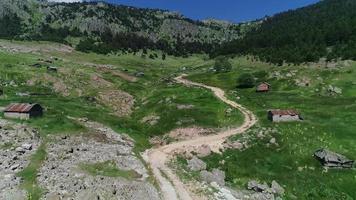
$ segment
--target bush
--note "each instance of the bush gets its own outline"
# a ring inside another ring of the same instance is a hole
[[[255,84],[255,79],[253,75],[249,73],[245,73],[240,75],[237,81],[237,87],[240,88],[250,88],[254,87],[256,83]]]
[[[218,57],[218,59],[217,57],[215,61],[214,68],[215,72],[219,73],[224,72],[230,72],[232,68],[232,66],[230,62],[229,63],[228,58],[224,57]]]

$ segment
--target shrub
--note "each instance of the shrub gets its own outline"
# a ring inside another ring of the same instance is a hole
[[[255,79],[253,75],[249,73],[243,73],[245,74],[241,74],[237,80],[237,87],[240,88],[251,88],[255,86]]]
[[[228,58],[224,57],[218,57],[218,59],[217,57],[215,61],[214,68],[215,72],[219,73],[224,72],[230,72],[232,68],[232,66],[230,62],[229,63]]]

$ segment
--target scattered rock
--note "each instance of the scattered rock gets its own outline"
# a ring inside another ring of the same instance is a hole
[[[327,89],[328,92],[333,94],[340,95],[342,94],[342,89],[335,86],[329,85]]]
[[[141,123],[145,123],[150,125],[152,126],[156,125],[159,121],[160,120],[160,116],[152,115],[144,117],[141,121]]]
[[[285,192],[284,188],[277,183],[276,181],[272,181],[271,187],[268,186],[267,183],[265,183],[261,184],[261,183],[255,180],[252,180],[248,182],[247,187],[248,190],[252,190],[256,192],[251,196],[253,200],[254,199],[260,199],[258,198],[267,199],[275,199],[275,195],[278,196],[283,196]]]
[[[177,109],[180,110],[188,110],[194,108],[194,105],[177,105]]]
[[[27,167],[30,162],[31,158],[33,154],[37,149],[40,143],[37,130],[31,128],[24,125],[18,124],[4,120],[0,119],[0,146],[9,146],[5,148],[0,148],[0,199],[19,200],[26,199],[27,193],[20,187],[21,179],[15,175],[21,170]]]

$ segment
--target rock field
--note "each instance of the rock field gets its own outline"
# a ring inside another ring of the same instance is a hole
[[[46,158],[37,175],[37,182],[44,192],[42,199],[47,200],[80,200],[84,199],[89,200],[109,199],[132,200],[148,200],[161,199],[157,189],[147,179],[148,173],[144,165],[136,156],[133,152],[134,143],[132,139],[125,135],[121,135],[101,124],[83,119],[77,120],[88,129],[88,133],[83,133],[69,136],[65,135],[50,136],[45,142],[46,152]],[[0,200],[22,200],[27,199],[27,195],[26,191],[21,189],[22,179],[16,175],[29,165],[31,157],[39,147],[41,143],[38,131],[27,126],[0,119]],[[136,175],[129,178],[118,176],[106,176],[89,172],[81,167],[108,162],[114,163],[116,168],[124,173],[135,172]]]
[[[89,135],[69,136],[58,136],[54,138],[54,142],[47,145],[47,159],[40,170],[38,178],[40,186],[47,191],[43,199],[108,199],[132,200],[130,199],[144,200],[159,199],[159,195],[155,187],[150,183],[145,180],[148,176],[146,169],[140,160],[132,153],[133,141],[126,136],[119,135],[112,130],[98,123],[81,120],[81,123],[87,127],[90,131]],[[93,164],[100,163],[112,160],[120,170],[134,170],[142,177],[134,180],[129,180],[119,177],[93,176],[84,171],[80,167],[81,164]]]
[[[22,170],[27,167],[30,162],[31,156],[36,151],[40,144],[37,130],[28,127],[24,125],[15,124],[5,120],[0,119],[0,199],[5,200],[18,200],[26,198],[26,192],[19,187],[21,183],[21,178],[15,175]]]

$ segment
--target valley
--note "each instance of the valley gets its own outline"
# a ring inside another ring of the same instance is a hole
[[[161,9],[142,8],[94,1],[67,3],[42,0],[2,0],[0,4],[0,200],[196,200],[340,200],[356,199],[356,116],[355,12],[353,0],[324,0],[305,7],[241,23],[234,23],[218,20],[193,20],[177,12]]]
[[[39,181],[36,175],[49,157],[49,148],[57,137],[91,137],[92,128],[85,127],[75,119],[83,118],[103,124],[120,133],[125,133],[135,141],[132,152],[141,160],[141,153],[155,145],[164,145],[146,155],[154,156],[149,158],[147,181],[157,186],[162,184],[161,179],[169,178],[164,182],[174,187],[166,190],[162,187],[162,194],[173,189],[177,196],[187,194],[191,199],[191,191],[185,188],[192,181],[201,181],[198,175],[186,168],[186,160],[192,156],[183,152],[198,151],[191,147],[206,144],[213,153],[205,155],[201,158],[207,165],[207,169],[221,168],[226,174],[226,185],[233,190],[243,190],[248,181],[255,179],[268,182],[275,180],[282,184],[286,191],[285,198],[292,199],[296,196],[306,198],[320,198],[324,195],[329,199],[345,196],[354,197],[352,187],[355,177],[354,170],[348,171],[324,170],[312,156],[313,152],[320,148],[329,148],[352,158],[352,140],[346,139],[352,137],[354,124],[352,118],[355,99],[352,87],[354,62],[350,61],[333,68],[324,68],[303,66],[279,68],[272,65],[239,57],[231,60],[233,67],[231,72],[223,73],[208,72],[215,62],[200,55],[184,58],[167,57],[165,61],[157,59],[142,58],[133,55],[109,56],[76,52],[48,51],[40,48],[33,52],[15,52],[3,47],[1,51],[2,60],[1,79],[4,93],[1,99],[1,106],[5,107],[9,102],[36,102],[45,107],[44,117],[18,122],[37,129],[41,139],[41,146],[33,155],[28,167],[19,172],[22,182],[21,187],[35,199],[49,192]],[[302,113],[304,121],[279,124],[270,123],[267,119],[267,109],[290,108],[296,109]],[[174,138],[167,138],[166,134],[177,128],[194,126],[211,128],[213,135],[201,136],[185,141],[176,142]],[[242,73],[250,73],[258,78],[257,82],[268,82],[273,87],[269,93],[257,93],[252,89],[236,89],[236,80]],[[226,147],[224,139],[243,130],[225,127],[251,127],[242,124],[251,116],[245,109],[234,103],[232,99],[245,106],[257,116],[258,122],[242,135],[231,136],[228,140],[239,141],[245,145],[242,149]],[[126,98],[130,95],[134,104],[127,100],[119,101],[100,101],[100,95],[107,92],[119,92],[117,98]],[[58,67],[58,72],[48,72],[45,67],[32,67],[33,64],[51,59],[54,61],[49,65]],[[106,177],[110,169],[100,164],[106,160],[90,161],[103,170],[97,176]],[[20,42],[18,46],[34,48],[42,44],[35,42]],[[165,162],[168,157],[174,162],[178,162],[172,170]],[[329,85],[342,89],[341,95],[328,89]],[[131,111],[119,116],[115,107]],[[134,75],[137,71],[143,71],[145,75],[139,78]],[[159,143],[150,143],[149,138],[158,138]],[[305,193],[307,187],[312,187],[316,190]],[[190,74],[184,79],[178,76],[184,73]],[[170,155],[184,155],[176,160]],[[135,77],[136,81],[129,81],[126,77]],[[308,86],[301,84],[302,80],[308,81]],[[9,41],[3,41],[1,46],[5,46]],[[209,192],[198,195],[209,196]],[[312,186],[322,182],[319,187]],[[235,107],[240,110],[229,110]],[[215,94],[208,90],[215,90]]]

